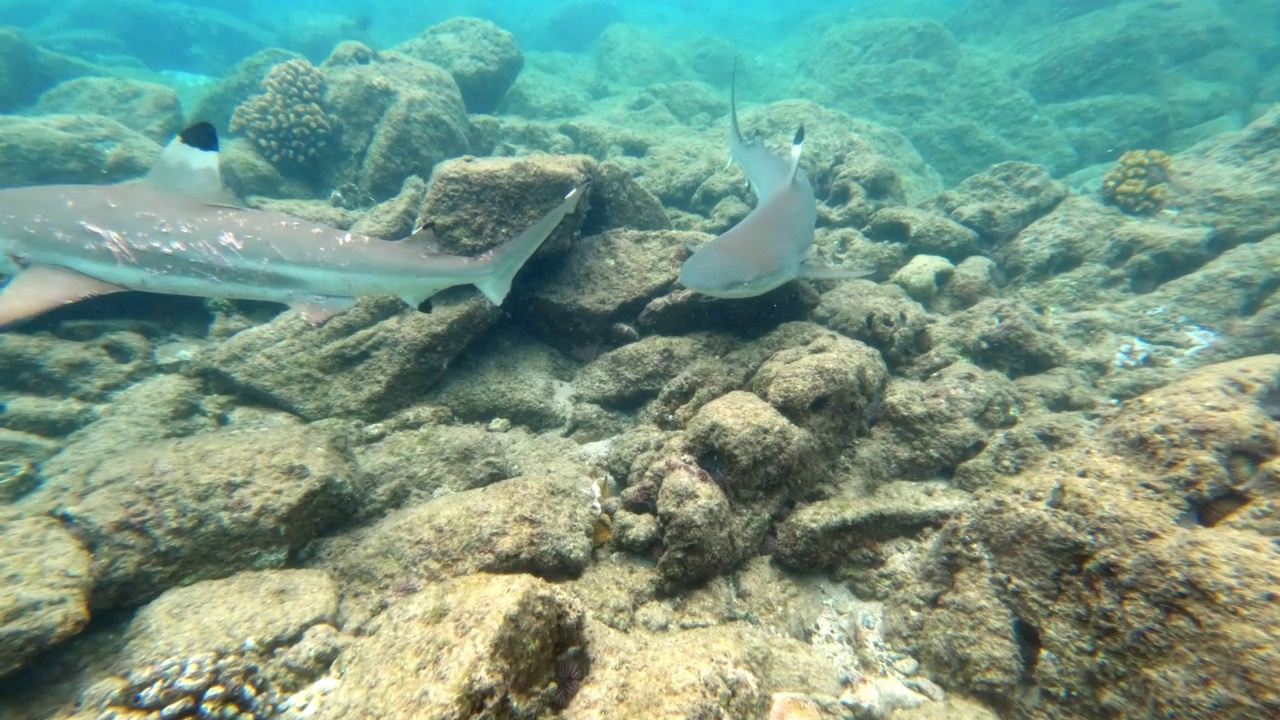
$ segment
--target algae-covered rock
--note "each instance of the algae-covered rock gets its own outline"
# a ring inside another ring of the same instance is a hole
[[[634,324],[648,303],[666,292],[675,284],[678,271],[678,257],[693,234],[670,231],[643,232],[619,229],[579,240],[565,259],[549,272],[544,282],[533,294],[530,320],[556,344],[586,344],[607,339],[610,328],[617,323]]]
[[[1174,5],[1126,4],[1122,3],[1078,6],[1068,11],[1054,10],[1054,18],[1012,17],[1020,11],[985,3],[970,16],[970,23],[992,27],[1008,22],[1010,33],[1000,39],[1007,51],[999,55],[1010,77],[1041,103],[1094,102],[1094,111],[1086,125],[1108,127],[1112,118],[1129,121],[1124,139],[1128,147],[1147,147],[1140,138],[1152,128],[1177,131],[1241,112],[1251,100],[1250,80],[1258,70],[1254,60],[1263,40],[1249,31],[1253,22],[1269,22],[1266,14],[1256,15],[1229,5],[1187,3]],[[1134,109],[1112,109],[1106,102],[1132,104]],[[1032,5],[1024,9],[1036,14],[1046,9]],[[1154,106],[1150,117],[1139,116]],[[1063,125],[1061,114],[1055,112],[1054,117]]]
[[[1246,489],[1252,484],[1261,485],[1276,472],[1274,458],[1280,454],[1280,405],[1276,404],[1280,385],[1280,356],[1271,354],[1203,367],[1174,382],[1125,403],[1122,412],[1108,422],[1096,442],[1103,442],[1138,466],[1158,477],[1147,485],[1158,490],[1168,504],[1176,509],[1190,509],[1204,519],[1240,528],[1280,530],[1280,518],[1263,510],[1259,491]],[[1212,514],[1215,502],[1257,498],[1254,511],[1222,519]]]
[[[998,372],[981,370],[967,363],[957,362],[923,381],[896,379],[887,385],[869,441],[862,442],[854,463],[870,477],[925,480],[948,477],[960,463],[976,455],[996,430],[1016,424],[1016,400],[1010,380]]]
[[[1187,226],[1171,223],[1155,223],[1129,220],[1118,227],[1109,235],[1106,262],[1112,267],[1116,267],[1128,282],[1128,290],[1138,294],[1145,294],[1165,283],[1170,282],[1201,268],[1214,257],[1216,236],[1211,228],[1203,226]]]
[[[863,344],[832,332],[823,332],[812,326],[802,325],[792,329],[817,333],[806,341],[778,350],[762,364],[751,381],[752,390],[797,425],[813,433],[819,447],[829,452],[843,448],[878,405],[888,379],[888,371],[878,352]]]
[[[954,271],[954,265],[946,258],[934,255],[916,255],[903,267],[893,274],[890,281],[904,289],[911,298],[928,307],[932,304],[941,287],[945,285]]]
[[[754,394],[743,391],[733,391],[704,405],[687,424],[686,440],[699,465],[720,478],[726,489],[737,497],[753,498],[770,492],[798,489],[810,478],[820,475],[819,469],[804,462],[816,449],[816,441],[811,435],[792,424],[782,413]]]
[[[241,572],[224,579],[200,581],[191,585],[169,589],[140,609],[129,623],[124,635],[127,644],[118,663],[131,668],[173,656],[189,656],[206,652],[228,654],[243,650],[248,639],[258,652],[268,652],[296,643],[310,627],[337,622],[338,592],[332,580],[324,572],[308,569],[291,569]]]
[[[1254,242],[1280,231],[1280,219],[1273,210],[1280,201],[1280,186],[1277,182],[1277,158],[1280,154],[1277,132],[1280,127],[1280,109],[1271,108],[1242,130],[1217,136],[1176,157],[1173,168],[1176,175],[1174,203],[1178,209],[1181,221],[1213,227],[1215,242],[1221,247],[1243,242]]]
[[[535,67],[526,67],[519,75],[506,93],[498,110],[503,114],[531,120],[552,120],[576,117],[588,114],[592,100],[590,93],[584,88],[572,83],[567,83],[564,77]]]
[[[501,418],[536,431],[566,426],[572,410],[570,399],[572,390],[568,382],[573,372],[570,361],[549,347],[511,333],[497,333],[483,340],[455,363],[439,389],[431,394],[431,400],[449,408],[455,417],[466,422],[486,423]]]
[[[600,232],[615,229],[627,229],[641,231],[671,230],[672,225],[661,202],[634,178],[620,163],[613,161],[604,161],[597,166],[594,180],[598,189],[593,193],[591,213],[589,222],[592,232]]]
[[[110,403],[101,407],[96,419],[67,438],[68,447],[65,451],[45,464],[44,471],[51,476],[81,478],[104,460],[130,447],[169,438],[193,435],[201,431],[217,428],[217,420],[209,416],[202,404],[204,398],[198,381],[178,375],[159,375],[144,379],[128,387],[113,397]]]
[[[661,389],[655,399],[642,409],[641,419],[661,427],[685,427],[700,410],[711,401],[744,387],[753,369],[748,362],[728,362],[723,358],[708,357],[694,362],[668,381]]]
[[[0,678],[16,670],[38,654],[79,633],[89,622],[88,600],[91,586],[88,551],[54,521],[44,517],[19,518],[6,516],[0,519],[0,574],[5,580],[0,586]]]
[[[319,68],[327,84],[324,100],[329,113],[342,119],[342,130],[332,172],[337,185],[351,183],[375,202],[395,196],[408,176],[430,177],[433,166],[445,159],[459,156],[469,151],[468,122],[461,94],[454,79],[438,66],[392,52],[379,53],[356,42],[342,42]]]
[[[1067,363],[1071,350],[1051,327],[1047,318],[1020,301],[997,299],[982,300],[968,309],[948,316],[934,327],[931,333],[932,348],[917,359],[913,369],[916,376],[922,376],[956,362],[970,362],[983,368],[999,370],[1014,378],[1042,372]]]
[[[372,526],[326,542],[320,554],[320,563],[361,591],[389,584],[421,584],[443,577],[454,577],[478,573],[528,573],[553,580],[579,575],[590,558],[592,532],[600,512],[593,508],[594,496],[586,473],[556,478],[519,476],[482,487],[449,494],[393,512]]]
[[[923,486],[911,483],[891,483],[866,496],[843,495],[803,505],[778,525],[775,558],[785,566],[803,570],[843,570],[851,568],[875,566],[883,562],[876,545],[894,537],[913,536],[925,528],[938,526],[961,510],[971,498],[968,494],[935,486]]]
[[[868,281],[850,281],[840,283],[822,295],[820,305],[813,311],[813,320],[846,336],[867,344],[879,350],[889,367],[897,369],[929,349],[930,342],[928,334],[931,318],[921,305],[910,298],[900,286],[893,284],[877,285]]]
[[[0,456],[14,465],[6,465],[6,475],[12,475],[13,479],[24,478],[32,473],[28,468],[29,464],[43,462],[58,453],[63,445],[55,440],[31,433],[7,429],[0,429]],[[20,487],[29,484],[31,481],[27,479],[19,483]]]
[[[1265,304],[1269,304],[1275,288],[1280,281],[1280,262],[1274,253],[1280,249],[1280,233],[1254,243],[1247,243],[1231,248],[1193,272],[1174,278],[1145,294],[1124,301],[1125,313],[1140,317],[1149,312],[1160,314],[1155,308],[1176,309],[1196,325],[1214,329],[1226,329],[1236,318],[1251,316]]]
[[[608,717],[620,720],[641,720],[658,717],[706,717],[767,718],[772,692],[808,692],[827,697],[835,710],[839,684],[828,660],[807,643],[750,623],[738,622],[666,632],[621,632],[592,623],[589,638],[593,661],[591,671],[565,714],[570,717]]]
[[[412,175],[405,179],[398,195],[374,206],[360,216],[351,226],[351,230],[387,240],[397,240],[408,238],[417,228],[416,224],[419,210],[428,192],[428,183],[416,175]]]
[[[644,553],[651,550],[660,541],[661,531],[656,517],[648,513],[635,513],[618,508],[613,514],[611,530],[613,541],[619,548],[632,553]]]
[[[301,547],[345,518],[355,491],[356,470],[327,433],[303,427],[279,426],[270,429],[251,431],[227,430],[131,448],[96,467],[72,494],[64,496],[55,513],[75,537],[92,548],[93,606],[106,608],[146,601],[168,588],[192,580],[221,577],[245,569],[281,567]]]
[[[7,396],[0,408],[0,428],[32,433],[46,437],[64,437],[93,421],[96,415],[95,407],[71,397],[48,397],[26,394],[14,394]]]
[[[970,256],[958,264],[943,288],[941,296],[937,300],[939,306],[953,312],[966,309],[985,299],[999,296],[999,269],[995,262],[985,256]]]
[[[514,36],[488,20],[460,17],[430,27],[421,35],[394,48],[397,52],[440,66],[449,72],[457,83],[469,113],[491,113],[498,107],[523,67],[524,58]]]
[[[377,420],[412,402],[421,392],[435,383],[455,357],[497,320],[500,311],[482,297],[474,296],[433,302],[431,313],[416,312],[394,298],[368,299],[319,327],[310,326],[298,313],[285,313],[270,322],[236,334],[219,346],[200,370],[232,391],[261,399],[311,420],[343,415]]]
[[[354,717],[470,717],[482,714],[513,719],[541,717],[572,700],[573,692],[559,691],[558,683],[580,683],[591,665],[584,635],[585,614],[580,604],[548,582],[524,575],[500,576],[480,574],[428,585],[396,603],[373,624],[370,636],[361,640],[341,657],[342,673],[334,688],[317,703],[313,717],[319,720],[343,720]],[[571,675],[556,671],[559,663],[577,663]]]
[[[1004,162],[993,166],[987,171],[970,176],[953,189],[945,191],[935,198],[934,204],[953,220],[977,232],[987,246],[994,247],[1009,241],[1024,228],[1048,213],[1067,196],[1067,188],[1063,183],[1053,180],[1048,171],[1042,166],[1020,162]]]
[[[1280,686],[1268,670],[1277,642],[1280,613],[1270,594],[1278,580],[1274,555],[1275,527],[1256,522],[1274,512],[1272,492],[1240,491],[1229,511],[1197,512],[1193,522],[1178,524],[1191,499],[1209,497],[1243,478],[1229,471],[1232,448],[1256,448],[1259,457],[1271,457],[1277,446],[1276,422],[1271,418],[1280,358],[1266,356],[1202,369],[1182,381],[1125,404],[1093,438],[1008,481],[945,524],[934,541],[917,557],[918,568],[888,608],[892,642],[921,659],[922,668],[946,688],[1005,703],[1030,681],[1042,690],[1039,699],[1048,717],[1161,714],[1265,717],[1280,711]],[[1182,690],[1208,674],[1230,680],[1223,692],[1207,694]],[[1088,613],[1062,612],[1063,607],[1088,608]],[[1096,661],[1101,651],[1109,661],[1100,669]],[[1146,681],[1131,682],[1137,667]]]
[[[1126,221],[1119,213],[1105,209],[1096,199],[1073,195],[1067,197],[1052,211],[1023,228],[1011,241],[996,250],[995,256],[1014,282],[1021,284],[1039,283],[1051,277],[1072,271],[1087,263],[1103,263],[1107,256],[1107,238]]]
[[[268,196],[280,198],[307,197],[312,193],[304,183],[298,180],[286,177],[273,165],[258,153],[247,138],[237,137],[220,138],[219,162],[223,183],[227,189],[240,197]],[[270,203],[257,199],[258,207],[264,209],[275,209]],[[306,217],[300,213],[297,217]],[[319,221],[315,218],[306,218]]]
[[[995,432],[973,458],[965,461],[956,468],[952,482],[955,487],[972,491],[991,484],[1000,476],[1016,476],[1033,467],[1051,454],[1062,452],[1089,436],[1095,426],[1080,412],[1033,412],[1020,413],[1017,425]],[[1025,400],[1020,397],[1020,406]]]
[[[116,391],[154,371],[151,343],[142,334],[126,331],[112,331],[83,340],[40,334],[0,333],[0,387],[9,392],[32,394],[47,397],[68,397],[87,402],[102,401],[110,393]]]
[[[652,336],[604,353],[582,369],[573,384],[580,399],[610,408],[632,409],[657,395],[666,382],[692,363],[707,349],[705,343],[695,338]]]
[[[1167,101],[1150,93],[1156,88],[1144,88],[1136,92],[1100,95],[1058,103],[1043,103],[1042,107],[1071,142],[1083,165],[1087,166],[1114,161],[1117,148],[1126,147],[1146,148],[1168,146],[1174,118],[1179,113]]]
[[[6,140],[0,147],[0,186],[9,187],[66,183],[113,183],[135,178],[148,171],[162,149],[155,141],[115,120],[96,114],[64,115],[34,117],[0,116],[0,133]]]
[[[183,114],[177,93],[169,87],[147,82],[117,78],[83,77],[63,82],[40,96],[35,108],[36,114],[98,114],[113,119],[162,145],[166,143],[183,128]]]
[[[803,319],[819,302],[819,295],[807,281],[792,281],[756,297],[729,300],[710,297],[682,287],[648,302],[637,321],[641,328],[650,332],[675,335],[703,331],[723,331],[727,328],[737,335],[750,337],[765,332],[779,324]]]
[[[882,209],[872,215],[864,232],[873,240],[904,243],[909,252],[927,255],[940,255],[953,262],[959,262],[978,251],[979,238],[976,232],[940,214],[915,208],[896,206]]]
[[[727,570],[740,560],[742,551],[734,535],[730,508],[727,498],[711,477],[696,466],[670,459],[654,470],[661,476],[657,502],[657,512],[661,528],[663,552],[658,561],[657,569],[668,589],[696,584]]]
[[[428,192],[419,213],[419,225],[430,225],[442,252],[466,256],[475,256],[517,236],[562,201],[570,190],[588,181],[596,165],[587,157],[538,156],[525,158],[463,158],[442,163],[434,170]],[[591,201],[589,195],[575,213],[564,220],[544,243],[540,252],[543,256],[563,253],[581,226]]]
[[[451,493],[479,488],[524,474],[559,477],[587,476],[587,470],[576,461],[580,447],[572,440],[548,434],[534,435],[520,426],[497,432],[484,425],[456,423],[446,407],[419,406],[411,408],[388,420],[365,427],[366,443],[354,449],[360,468],[371,477],[371,486],[362,498],[362,506],[372,512],[413,504]]]

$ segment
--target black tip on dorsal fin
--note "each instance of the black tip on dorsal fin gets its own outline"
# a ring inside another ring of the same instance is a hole
[[[799,164],[804,138],[804,127],[800,124],[794,137],[790,157],[790,161],[789,178],[793,182],[799,170]]]
[[[188,126],[180,132],[178,137],[182,143],[198,150],[208,152],[217,152],[219,148],[217,133],[213,125],[208,122],[201,121]]]

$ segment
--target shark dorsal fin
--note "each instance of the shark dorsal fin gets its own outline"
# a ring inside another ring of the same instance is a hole
[[[794,137],[790,157],[789,182],[794,182],[797,173],[799,169],[799,165],[804,139],[804,127],[800,124]]]
[[[210,123],[198,122],[184,129],[166,146],[153,166],[142,182],[159,191],[189,197],[209,204],[243,208],[243,203],[223,187],[219,168],[218,139],[216,131]]]
[[[418,248],[425,253],[436,254],[440,254],[440,248],[435,230],[434,222],[426,222],[416,228],[414,232],[408,236],[404,238],[400,242],[412,245]]]

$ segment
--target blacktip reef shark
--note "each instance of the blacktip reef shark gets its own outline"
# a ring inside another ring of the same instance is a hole
[[[224,189],[218,167],[218,134],[207,122],[186,127],[166,148],[143,179],[114,185],[50,185],[0,190],[0,274],[15,275],[0,291],[0,328],[90,297],[130,290],[201,297],[270,301],[288,304],[315,325],[352,307],[359,296],[394,295],[414,307],[446,288],[471,283],[493,304],[502,304],[516,273],[565,217],[576,210],[587,188],[583,184],[570,190],[562,202],[519,236],[475,258],[435,254],[429,227],[399,241],[389,241],[302,220],[282,213],[246,208]]]
[[[743,298],[761,295],[798,277],[821,279],[845,279],[863,277],[873,273],[869,270],[830,268],[806,262],[806,256],[813,244],[817,217],[816,200],[809,179],[799,164],[804,138],[804,129],[801,125],[795,134],[789,158],[776,155],[755,138],[749,142],[743,139],[736,111],[736,81],[737,65],[735,61],[731,87],[730,130],[730,156],[743,170],[758,200],[757,206],[737,225],[694,252],[681,267],[679,279],[682,285],[702,294],[722,298]]]

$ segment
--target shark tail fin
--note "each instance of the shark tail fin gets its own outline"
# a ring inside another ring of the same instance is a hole
[[[738,71],[738,58],[735,54],[731,73],[730,116],[731,141],[743,142],[736,111],[736,79]]]
[[[805,135],[804,126],[800,124],[794,137],[790,155],[789,181],[793,182],[800,167],[800,161]]]
[[[486,273],[473,283],[489,301],[496,305],[500,305],[510,290],[514,277],[527,261],[532,256],[566,216],[574,212],[589,189],[589,182],[584,182],[571,190],[560,204],[515,238],[481,256],[477,261],[486,265]]]

